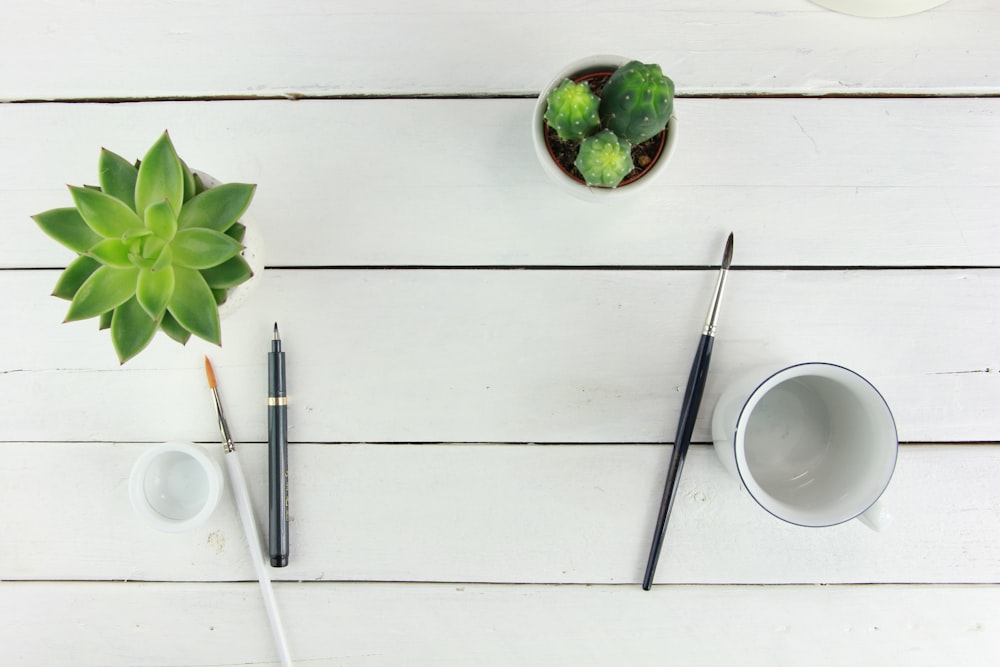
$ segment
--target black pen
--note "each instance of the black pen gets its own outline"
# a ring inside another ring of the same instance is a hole
[[[668,468],[667,476],[642,586],[644,590],[650,590],[663,541],[667,522],[671,513],[680,476],[701,402],[716,332],[720,304],[733,253],[733,235],[731,232],[727,241],[715,290],[704,329],[693,362],[684,396],[675,440]]]
[[[268,439],[269,481],[269,549],[272,567],[287,567],[289,549],[288,499],[287,430],[287,399],[285,373],[285,357],[283,352],[277,323],[275,322],[271,347],[268,357]]]

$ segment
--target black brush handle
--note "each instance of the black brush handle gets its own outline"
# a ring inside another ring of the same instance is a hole
[[[680,475],[683,467],[702,397],[714,340],[714,336],[705,334],[701,336],[689,376],[680,414],[677,432],[667,473],[666,481],[642,586],[644,590],[649,590],[652,584],[664,537],[666,526],[673,507]]]

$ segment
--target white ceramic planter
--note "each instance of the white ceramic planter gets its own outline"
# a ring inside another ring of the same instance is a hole
[[[631,183],[612,188],[590,186],[569,176],[552,158],[546,143],[544,115],[546,111],[546,100],[549,93],[566,79],[574,79],[589,73],[614,70],[630,61],[631,59],[613,55],[597,55],[575,61],[559,72],[543,90],[536,101],[532,122],[533,145],[542,169],[555,184],[573,196],[586,200],[607,202],[634,195],[654,182],[665,169],[675,148],[678,124],[676,116],[672,114],[668,123],[666,142],[658,158],[644,175]]]

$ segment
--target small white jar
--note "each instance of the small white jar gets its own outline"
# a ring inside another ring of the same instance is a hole
[[[192,529],[204,523],[217,507],[222,494],[223,482],[221,467],[200,447],[191,443],[171,442],[154,445],[138,458],[131,471],[129,483],[130,501],[136,513],[150,526],[166,532],[179,532]]]

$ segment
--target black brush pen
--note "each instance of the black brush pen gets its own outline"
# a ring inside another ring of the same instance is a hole
[[[664,537],[667,522],[673,506],[678,484],[701,401],[715,337],[719,308],[733,252],[733,233],[728,238],[715,291],[706,322],[693,362],[684,396],[664,490],[642,586],[644,590],[650,590]]]
[[[287,567],[289,551],[287,431],[287,398],[285,372],[285,358],[277,324],[275,322],[271,347],[268,357],[268,437],[269,481],[269,550],[272,567]]]

